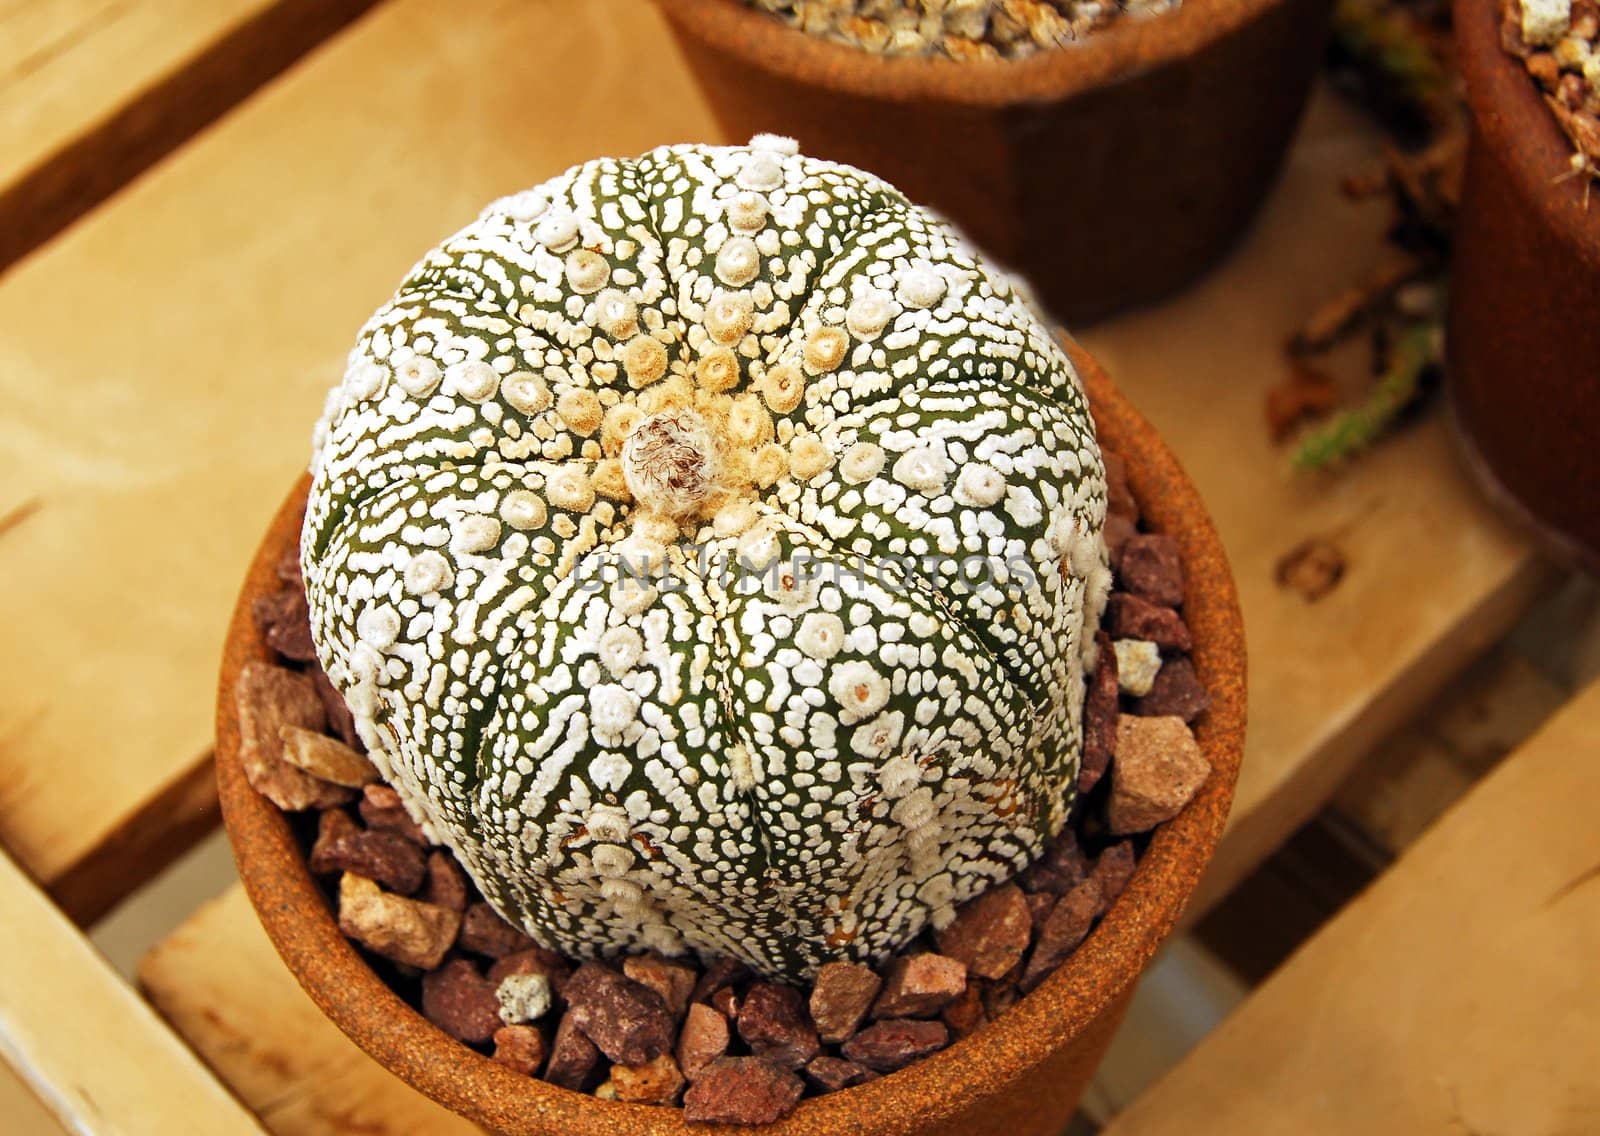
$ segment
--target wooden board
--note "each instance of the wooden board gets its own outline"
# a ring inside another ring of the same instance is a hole
[[[1429,831],[1379,882],[1320,933],[1202,1045],[1108,1129],[1108,1136],[1200,1136],[1260,1132],[1307,1134],[1561,1136],[1600,1131],[1600,1013],[1600,830],[1592,813],[1600,792],[1600,683],[1588,688]]]
[[[257,920],[241,887],[235,884],[225,895],[207,904],[143,960],[137,977],[154,1006],[255,1113],[268,1130],[281,1136],[342,1136],[355,1131],[367,1136],[478,1136],[480,1129],[427,1099],[379,1066],[333,1026],[304,993],[278,957]]]
[[[0,927],[4,927],[9,980],[0,985],[0,1066],[10,1065],[68,1130],[107,1136],[164,1136],[185,1131],[220,1136],[261,1132],[258,1124],[118,976],[10,859],[0,854]],[[6,1113],[8,1133],[19,1116]]]
[[[459,8],[422,2],[387,4],[0,283],[0,518],[0,622],[17,645],[0,663],[0,839],[81,918],[101,911],[212,819],[207,754],[217,657],[233,597],[257,537],[309,454],[309,428],[359,326],[419,255],[497,196],[540,181],[597,152],[629,153],[712,133],[705,109],[673,61],[653,9],[635,0],[543,0]]]
[[[16,0],[0,9],[0,270],[32,250],[178,146],[370,6],[375,0]]]
[[[1354,111],[1326,95],[1315,99],[1281,183],[1243,246],[1217,272],[1177,299],[1091,329],[1080,337],[1167,438],[1206,499],[1229,554],[1240,591],[1251,663],[1247,748],[1229,828],[1189,916],[1199,915],[1310,818],[1371,746],[1415,713],[1439,688],[1505,632],[1551,577],[1522,542],[1488,514],[1460,470],[1441,414],[1382,445],[1345,472],[1320,476],[1296,475],[1265,429],[1262,396],[1284,374],[1280,348],[1288,333],[1333,292],[1361,279],[1385,257],[1380,235],[1389,220],[1382,204],[1352,205],[1337,192],[1340,175],[1365,168],[1376,155],[1376,137]],[[1332,541],[1346,555],[1346,573],[1333,591],[1313,603],[1276,583],[1276,565],[1286,554],[1314,536]]]

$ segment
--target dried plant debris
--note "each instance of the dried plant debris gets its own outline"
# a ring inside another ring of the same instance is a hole
[[[753,6],[780,18],[797,30],[881,56],[942,57],[964,62],[1014,59],[1065,46],[1124,17],[1146,17],[1176,8],[1180,0],[745,0]]]
[[[1600,0],[1502,0],[1502,43],[1506,51],[1521,59],[1574,148],[1571,166],[1572,175],[1592,180],[1600,177]]]

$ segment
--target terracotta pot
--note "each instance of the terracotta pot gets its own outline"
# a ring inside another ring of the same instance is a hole
[[[1582,179],[1568,176],[1571,147],[1520,60],[1501,50],[1497,0],[1455,0],[1454,13],[1460,66],[1466,81],[1472,128],[1463,199],[1457,224],[1448,335],[1449,382],[1458,429],[1469,464],[1493,500],[1544,538],[1557,553],[1600,573],[1600,186],[1591,187],[1587,209]]]
[[[1168,293],[1200,274],[1228,249],[1251,219],[1275,176],[1304,103],[1325,42],[1331,0],[1187,0],[1179,10],[1148,19],[1123,21],[1072,46],[1016,61],[985,63],[880,57],[804,34],[738,0],[657,0],[727,136],[740,142],[760,131],[794,136],[805,153],[866,168],[955,221],[977,244],[1030,279],[1045,306],[1071,327]]]
[[[1104,440],[1126,457],[1131,482],[1152,527],[1177,535],[1187,574],[1194,663],[1215,701],[1196,731],[1214,772],[1192,804],[1155,834],[1126,891],[1079,950],[1052,976],[993,1024],[927,1060],[870,1084],[803,1103],[788,1119],[760,1130],[773,1136],[818,1136],[838,1133],[1053,1136],[1064,1127],[1121,1018],[1137,979],[1176,921],[1222,833],[1238,770],[1244,734],[1245,670],[1243,631],[1232,577],[1212,524],[1194,488],[1168,449],[1087,356],[1075,350]],[[342,934],[283,813],[248,786],[240,760],[233,687],[245,662],[272,657],[251,616],[252,599],[278,586],[273,565],[296,538],[308,484],[305,478],[292,490],[260,547],[233,617],[221,670],[217,717],[217,765],[224,816],[243,882],[270,937],[296,978],[333,1021],[375,1059],[428,1096],[498,1133],[576,1136],[682,1136],[705,1129],[685,1123],[678,1109],[609,1103],[513,1073],[439,1031],[389,989]]]

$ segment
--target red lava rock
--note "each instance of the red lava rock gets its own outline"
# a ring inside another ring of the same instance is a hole
[[[985,1014],[990,1021],[997,1019],[1014,1005],[1021,996],[1016,978],[1009,977],[1005,981],[987,984],[981,994]]]
[[[1093,879],[1086,879],[1058,901],[1042,928],[1020,984],[1023,992],[1030,992],[1062,963],[1088,934],[1101,907],[1100,885]]]
[[[493,1035],[494,1051],[491,1059],[525,1075],[534,1075],[543,1064],[546,1054],[546,1046],[543,1034],[536,1028],[524,1025],[501,1026]]]
[[[706,966],[691,996],[691,1002],[709,1002],[714,994],[740,981],[749,975],[749,971],[741,962],[727,957],[718,957],[711,960]]]
[[[558,1086],[581,1091],[592,1081],[600,1061],[600,1051],[576,1024],[573,1013],[569,1012],[563,1016],[557,1028],[543,1080]]]
[[[881,1073],[892,1072],[945,1047],[950,1039],[947,1027],[940,1021],[905,1019],[877,1021],[861,1031],[843,1045],[841,1052],[845,1058]]]
[[[488,976],[497,987],[507,976],[540,974],[546,977],[557,996],[561,996],[572,971],[570,963],[558,953],[536,946],[530,946],[525,949],[502,957],[494,962],[489,969]]]
[[[952,1040],[959,1040],[971,1034],[987,1022],[988,1018],[982,1000],[981,982],[971,982],[961,996],[941,1011],[941,1019],[949,1029]]]
[[[282,582],[295,586],[303,592],[304,587],[299,545],[298,541],[293,541],[288,544],[280,555],[274,566],[275,573]],[[303,512],[296,526],[297,531],[303,524]]]
[[[1189,727],[1178,717],[1137,717],[1125,714],[1119,721],[1116,766],[1112,774],[1111,793],[1106,812],[1108,826],[1114,834],[1145,832],[1175,815],[1189,802],[1209,775],[1211,769]]]
[[[1123,840],[1104,849],[1096,860],[1091,876],[1100,887],[1103,909],[1109,909],[1125,888],[1136,867],[1135,850],[1132,841]]]
[[[937,954],[927,953],[891,960],[884,978],[884,988],[870,1011],[874,1019],[924,1017],[935,1014],[964,991],[967,981],[967,967],[958,960]]]
[[[311,632],[308,607],[303,589],[291,588],[282,593],[285,598],[275,620],[264,629],[264,639],[270,647],[286,658],[298,662],[308,662],[316,659],[316,652]]]
[[[376,881],[392,892],[410,896],[419,889],[426,875],[425,861],[421,849],[393,833],[360,829],[343,810],[328,810],[319,819],[319,833],[310,857],[310,866],[315,873],[348,872]]]
[[[1177,607],[1182,605],[1184,596],[1182,568],[1176,539],[1168,534],[1138,534],[1128,540],[1123,550],[1120,567],[1120,579],[1127,589],[1160,606]]]
[[[686,963],[670,961],[658,955],[631,956],[623,961],[623,973],[629,978],[657,992],[664,1000],[675,1019],[681,1018],[687,1009],[690,998],[699,980],[699,974],[696,968]]]
[[[831,962],[819,967],[809,1001],[810,1014],[822,1040],[831,1044],[843,1042],[853,1034],[868,1011],[882,986],[882,979],[873,971],[864,965],[846,962]]]
[[[757,981],[748,992],[737,1015],[738,1032],[754,1054],[787,1068],[798,1069],[819,1053],[820,1045],[817,1032],[808,1016],[803,995],[791,987]]]
[[[1117,659],[1109,634],[1098,630],[1095,637],[1098,649],[1096,670],[1089,679],[1083,715],[1084,741],[1079,774],[1078,793],[1086,793],[1093,789],[1108,768],[1114,752],[1117,720],[1119,713],[1119,677]]]
[[[429,843],[418,825],[414,822],[406,811],[397,792],[387,785],[375,784],[364,787],[358,809],[368,828],[393,832],[423,847],[428,847]]]
[[[709,1065],[691,1085],[684,1097],[684,1118],[691,1122],[731,1124],[766,1124],[781,1119],[794,1109],[804,1091],[804,1083],[795,1073],[757,1057],[723,1057]]]
[[[726,1053],[731,1040],[728,1019],[706,1003],[691,1003],[688,1008],[680,1032],[676,1053],[679,1066],[691,1081],[695,1080],[703,1069]]]
[[[376,883],[347,871],[340,879],[338,919],[341,932],[375,952],[397,962],[424,970],[435,968],[455,939],[460,924],[460,915],[448,909],[383,892]]]
[[[1106,473],[1107,487],[1107,514],[1138,520],[1139,508],[1128,481],[1126,463],[1120,455],[1108,450],[1102,450],[1102,458]]]
[[[662,1106],[674,1103],[685,1084],[685,1077],[672,1057],[664,1053],[651,1061],[638,1065],[614,1065],[610,1070],[609,1083],[616,1099],[622,1102]]]
[[[1186,623],[1174,608],[1155,605],[1141,596],[1130,592],[1112,594],[1109,599],[1106,621],[1111,637],[1137,639],[1152,642],[1164,650],[1186,652],[1192,649],[1192,638]]]
[[[568,1015],[609,1060],[617,1064],[641,1065],[670,1050],[675,1039],[673,1017],[664,1000],[654,991],[599,963],[587,962],[581,965],[567,981],[562,993],[569,1005]]]
[[[319,666],[313,663],[306,672],[311,678],[317,693],[322,702],[330,727],[343,742],[359,753],[365,753],[366,749],[355,726],[353,715],[345,700]]]
[[[355,795],[351,789],[322,782],[282,759],[281,728],[293,725],[320,732],[326,728],[326,716],[311,680],[297,671],[253,660],[240,670],[235,691],[235,702],[241,737],[241,759],[249,784],[284,811],[331,808],[348,802]]]
[[[726,987],[719,990],[711,996],[709,1004],[721,1013],[730,1023],[738,1017],[742,1001],[734,987]]]
[[[838,1091],[876,1079],[881,1075],[861,1064],[839,1058],[824,1055],[815,1058],[805,1068],[806,1078],[821,1092],[825,1094]]]
[[[1058,897],[1050,892],[1036,892],[1026,894],[1026,900],[1028,905],[1033,936],[1036,937],[1053,909]]]
[[[494,984],[485,978],[470,960],[455,958],[423,976],[421,1003],[423,1015],[453,1037],[472,1044],[489,1041],[502,1026]]]
[[[480,901],[469,905],[465,911],[458,945],[464,950],[495,959],[526,949],[534,944],[527,936],[504,921],[489,904]]]
[[[1139,532],[1135,520],[1116,514],[1109,514],[1105,520],[1102,532],[1107,547],[1109,563],[1114,572],[1120,570],[1121,560],[1128,540]]]
[[[960,908],[954,921],[934,936],[941,954],[961,962],[971,976],[987,979],[999,978],[1021,961],[1030,941],[1031,926],[1027,902],[1021,889],[1012,882],[989,889]]]
[[[1163,665],[1154,680],[1150,692],[1133,705],[1139,715],[1156,717],[1173,716],[1181,719],[1186,723],[1193,723],[1210,705],[1210,696],[1200,682],[1189,658],[1176,658]]]
[[[1022,873],[1018,879],[1025,892],[1045,891],[1057,895],[1064,894],[1084,878],[1088,872],[1088,863],[1077,842],[1075,833],[1070,827],[1063,829],[1054,839],[1041,858]]]
[[[451,854],[442,850],[429,852],[426,864],[427,877],[419,898],[458,912],[465,912],[469,899],[469,885],[464,872],[455,861]]]

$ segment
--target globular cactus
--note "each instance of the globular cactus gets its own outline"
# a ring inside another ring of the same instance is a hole
[[[988,267],[945,225],[867,173],[799,156],[785,139],[759,137],[747,148],[667,147],[633,160],[597,160],[495,205],[424,259],[365,327],[319,427],[302,553],[319,659],[350,704],[376,765],[431,834],[452,849],[495,909],[542,943],[580,957],[644,949],[731,955],[768,974],[800,978],[828,959],[877,960],[1032,860],[1063,824],[1075,790],[1085,665],[1110,581],[1101,537],[1105,478],[1083,394],[1065,354],[1004,275]]]

